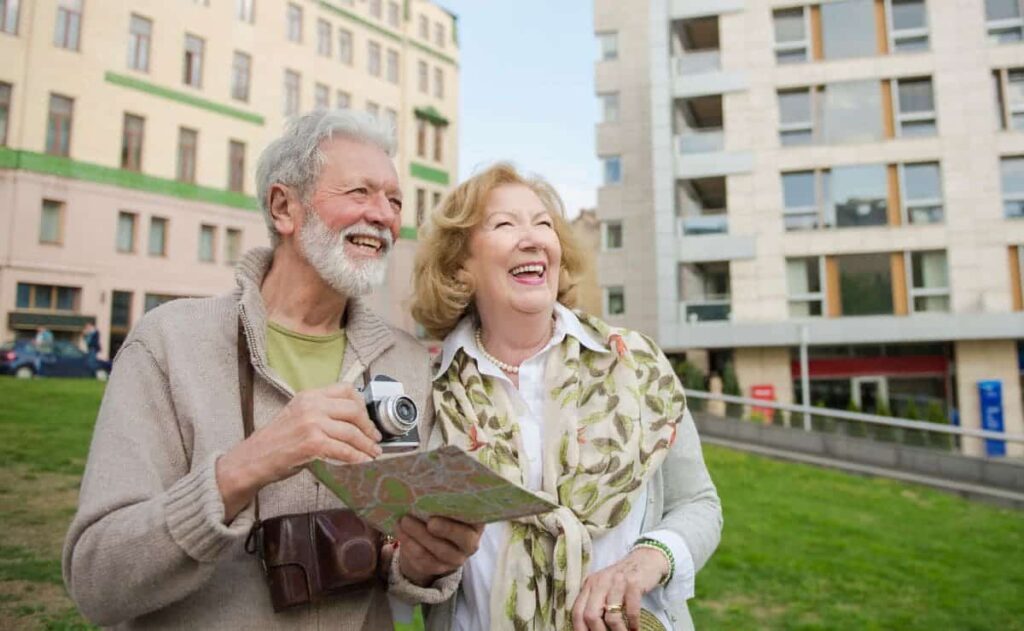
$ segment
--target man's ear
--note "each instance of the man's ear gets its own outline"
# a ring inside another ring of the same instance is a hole
[[[267,194],[269,199],[268,207],[275,227],[279,235],[293,235],[298,228],[298,219],[297,215],[301,206],[297,201],[292,190],[286,186],[278,183],[271,186]]]

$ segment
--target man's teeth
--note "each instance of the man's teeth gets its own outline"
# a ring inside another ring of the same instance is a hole
[[[527,265],[521,265],[514,268],[509,272],[513,275],[516,275],[533,272],[541,275],[544,271],[544,266],[540,264],[529,264]]]
[[[380,240],[372,237],[358,236],[353,236],[350,240],[353,244],[368,247],[379,250],[382,245]]]

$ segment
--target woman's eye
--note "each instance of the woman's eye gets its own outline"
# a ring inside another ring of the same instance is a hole
[[[550,228],[553,227],[553,223],[549,220],[546,220],[539,222],[539,225],[545,226]]]
[[[498,222],[495,226],[495,228],[499,228],[512,225],[511,222],[505,221],[500,221],[502,222]]]

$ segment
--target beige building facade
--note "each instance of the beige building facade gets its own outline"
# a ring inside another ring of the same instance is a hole
[[[600,53],[594,75],[604,115],[596,130],[597,151],[605,172],[596,210],[604,231],[617,235],[619,247],[602,249],[599,265],[606,317],[653,334],[668,351],[686,355],[711,373],[733,366],[744,394],[769,390],[776,399],[926,418],[938,415],[955,418],[965,427],[981,427],[979,381],[1000,381],[1005,430],[1021,435],[1024,320],[1021,273],[1024,244],[1024,6],[1019,2],[912,0],[656,0],[637,4],[595,0],[595,27]],[[805,398],[800,382],[799,349],[804,340],[808,347],[810,387]],[[966,452],[983,453],[982,443],[966,441]],[[1010,447],[1011,455],[1024,455],[1024,447]]]
[[[403,182],[403,222],[387,284],[372,297],[380,311],[396,325],[414,331],[407,307],[418,223],[454,182],[457,166],[459,58],[456,17],[427,0],[199,0],[107,2],[31,2],[8,0],[0,17],[0,188],[0,318],[4,340],[29,335],[44,325],[60,336],[75,340],[86,322],[96,322],[107,356],[144,312],[171,298],[219,294],[233,288],[233,264],[246,249],[270,242],[256,199],[253,175],[260,151],[282,131],[288,117],[317,108],[349,108],[370,111],[394,126],[399,140],[396,164]]]

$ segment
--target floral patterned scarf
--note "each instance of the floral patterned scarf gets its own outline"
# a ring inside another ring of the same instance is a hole
[[[547,400],[543,421],[543,489],[538,493],[560,506],[547,514],[510,521],[509,538],[498,561],[490,601],[492,630],[571,629],[571,609],[588,573],[592,538],[600,536],[626,519],[649,477],[659,468],[675,438],[676,424],[684,414],[686,399],[668,360],[650,339],[635,332],[613,328],[597,319],[578,313],[581,323],[609,343],[614,352],[601,354],[582,347],[578,339],[569,335],[548,353],[545,370]],[[456,445],[510,481],[525,487],[526,474],[517,415],[504,387],[493,377],[481,374],[474,360],[461,349],[434,385],[435,422],[445,445]]]

